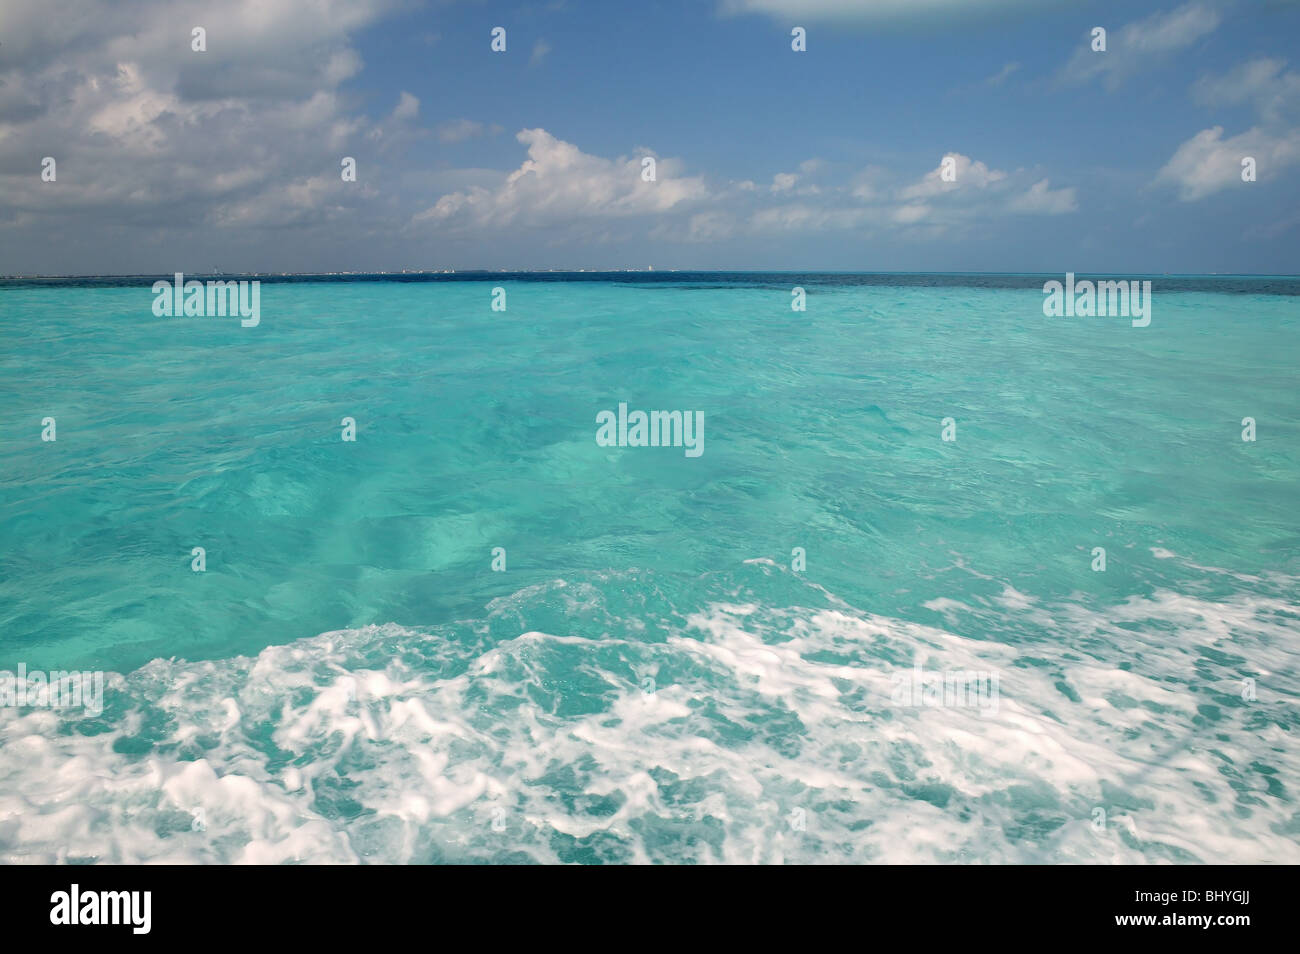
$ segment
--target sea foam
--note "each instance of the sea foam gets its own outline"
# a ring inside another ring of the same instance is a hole
[[[326,633],[246,657],[198,662],[159,659],[109,681],[102,716],[47,710],[0,710],[0,858],[7,862],[663,862],[1300,862],[1292,780],[1300,776],[1300,755],[1291,728],[1296,657],[1287,603],[1255,594],[1217,601],[1164,591],[1095,611],[1018,595],[1019,612],[1051,619],[1056,637],[1027,647],[974,636],[1008,608],[998,601],[944,604],[944,627],[872,615],[825,594],[809,605],[767,606],[741,593],[657,620],[663,639],[643,637],[644,620],[619,619],[599,638],[529,630],[499,642],[389,625]],[[891,705],[890,679],[918,662],[935,671],[997,669],[1002,677],[997,710]],[[599,607],[615,589],[557,580],[501,602],[498,615],[542,599]],[[1260,697],[1248,705],[1236,696],[1241,672],[1258,673]],[[789,573],[762,560],[750,571],[775,576]]]

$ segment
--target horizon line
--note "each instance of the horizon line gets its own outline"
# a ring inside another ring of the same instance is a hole
[[[621,275],[703,274],[708,275],[743,273],[782,275],[857,275],[1031,277],[1068,274],[1178,278],[1251,278],[1300,279],[1300,273],[1166,272],[1129,272],[1082,270],[1058,271],[879,270],[749,267],[646,268],[502,268],[300,271],[113,272],[74,274],[46,274],[32,273],[0,275],[0,281],[156,278],[170,278],[177,274],[205,278],[293,278],[465,276],[501,275]]]

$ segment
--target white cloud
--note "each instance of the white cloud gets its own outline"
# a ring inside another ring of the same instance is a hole
[[[1181,49],[1217,29],[1221,22],[1221,17],[1218,11],[1207,4],[1197,2],[1187,4],[1166,13],[1157,13],[1123,28],[1120,35],[1122,47],[1137,54],[1162,53]]]
[[[442,122],[433,129],[439,141],[446,144],[457,143],[491,134],[495,135],[502,131],[502,127],[494,124],[489,126],[483,123],[463,118]]]
[[[215,9],[201,2],[150,0],[121,4],[104,0],[5,0],[4,60],[0,62],[0,169],[21,170],[0,175],[0,190],[8,202],[40,216],[47,232],[75,224],[76,233],[107,248],[123,226],[141,225],[163,249],[179,236],[189,241],[199,228],[255,223],[281,225],[334,219],[347,207],[365,208],[366,189],[341,190],[336,158],[360,147],[376,126],[343,106],[337,87],[361,69],[361,58],[351,46],[350,34],[372,23],[394,6],[389,0],[314,0],[311,17],[289,0],[232,0]],[[58,186],[41,191],[30,188],[32,143],[46,143],[59,164]],[[191,50],[191,29],[200,24],[207,30],[207,52]],[[399,118],[413,108],[405,93],[393,115]],[[376,165],[363,158],[360,168],[373,172]]]
[[[798,175],[791,173],[778,173],[774,175],[771,190],[773,193],[777,193],[790,191],[798,180]]]
[[[714,242],[731,238],[735,234],[736,224],[733,216],[727,213],[718,211],[711,211],[692,215],[687,224],[687,232],[683,239],[690,242]],[[652,233],[653,237],[673,238],[671,234],[656,235]]]
[[[1224,139],[1224,126],[1218,125],[1202,130],[1181,144],[1155,177],[1155,184],[1177,187],[1181,201],[1196,201],[1230,187],[1242,186],[1242,160],[1247,157],[1255,159],[1257,181],[1263,183],[1300,161],[1300,129],[1295,121],[1300,109],[1300,76],[1293,72],[1284,72],[1285,61],[1256,57],[1223,75],[1202,77],[1192,88],[1193,98],[1202,105],[1214,108],[1246,104],[1257,112],[1260,122],[1244,132]]]
[[[801,161],[798,172],[774,173],[770,187],[758,190],[750,179],[712,187],[701,177],[683,175],[680,161],[658,158],[656,182],[642,181],[640,154],[612,159],[591,155],[539,128],[517,134],[529,156],[514,172],[447,193],[412,219],[413,226],[437,225],[440,234],[477,234],[507,229],[545,229],[551,242],[592,235],[594,228],[611,241],[644,234],[659,241],[712,242],[746,235],[763,236],[841,231],[909,231],[915,237],[931,237],[1013,214],[1065,214],[1078,208],[1073,189],[1050,190],[1048,180],[1029,181],[1024,173],[999,171],[959,153],[952,153],[958,181],[943,182],[939,167],[912,184],[890,184],[887,171],[873,166],[848,176],[820,158]]]
[[[1008,62],[996,73],[986,78],[984,82],[986,86],[1001,86],[1007,79],[1021,68],[1020,62]]]
[[[1076,211],[1078,206],[1074,187],[1052,191],[1049,186],[1049,180],[1045,178],[1031,185],[1029,190],[1012,198],[1008,204],[1010,211],[1025,214],[1062,214]]]
[[[575,145],[560,140],[543,129],[524,129],[517,134],[518,141],[527,146],[528,158],[494,188],[476,187],[442,196],[433,206],[416,215],[415,222],[436,222],[449,227],[499,228],[506,227],[555,228],[574,223],[657,214],[709,197],[702,178],[680,176],[681,164],[671,159],[657,158],[656,181],[643,181],[641,157],[607,159],[581,152]]]
[[[796,202],[757,211],[748,219],[746,231],[756,234],[779,234],[855,230],[884,219],[879,211],[863,207],[830,206]]]
[[[869,166],[855,173],[848,184],[851,196],[862,201],[872,201],[880,198],[886,187],[887,171],[878,166]]]
[[[837,182],[824,181],[816,188],[803,183],[799,176],[789,173],[776,175],[770,192],[783,200],[781,205],[755,210],[748,219],[748,230],[759,234],[820,232],[836,230],[904,231],[914,238],[934,238],[1006,215],[1030,214],[1049,215],[1072,213],[1078,209],[1074,188],[1052,190],[1046,178],[1031,183],[1023,171],[1008,172],[991,168],[985,163],[955,152],[947,154],[953,161],[956,181],[945,181],[942,176],[943,163],[913,183],[890,185],[887,171],[873,165]],[[827,171],[825,162],[809,161],[800,168]]]
[[[893,220],[900,224],[908,225],[920,222],[928,218],[932,211],[929,206],[921,204],[912,204],[898,207],[892,214]]]
[[[534,44],[531,54],[529,64],[531,66],[538,66],[551,51],[552,47],[547,40],[539,38]]]
[[[1256,127],[1229,139],[1223,139],[1223,127],[1217,126],[1200,132],[1182,144],[1156,176],[1156,184],[1176,186],[1183,201],[1196,201],[1231,186],[1242,185],[1242,159],[1248,156],[1256,159],[1258,180],[1270,179],[1279,170],[1300,162],[1300,130],[1275,133]]]
[[[774,194],[789,193],[801,196],[812,196],[821,194],[822,188],[815,180],[826,172],[828,165],[824,160],[814,158],[802,161],[799,165],[799,173],[775,173],[769,190]]]
[[[1221,22],[1221,14],[1212,6],[1198,0],[1165,12],[1159,12],[1107,33],[1107,48],[1104,52],[1092,50],[1091,32],[1081,38],[1079,48],[1058,76],[1058,81],[1069,84],[1080,84],[1101,78],[1112,91],[1134,74],[1159,63],[1168,55],[1185,48],[1217,29]]]
[[[949,226],[957,225],[1002,214],[1065,214],[1078,210],[1074,188],[1051,190],[1047,179],[1043,178],[1026,187],[1024,174],[992,169],[985,163],[955,152],[943,157],[952,160],[953,175],[950,182],[943,177],[944,162],[914,183],[896,191],[902,204],[892,212],[892,220],[900,224],[914,224],[922,221]]]
[[[899,192],[902,199],[909,200],[924,198],[970,188],[983,189],[1006,178],[1007,173],[990,169],[986,164],[957,153],[948,153],[943,159],[951,158],[954,175],[952,181],[946,181],[943,177],[943,162],[917,182]]]
[[[420,103],[418,98],[406,91],[401,91],[399,101],[392,114],[392,117],[399,120],[412,119],[418,115]]]
[[[1281,59],[1255,58],[1242,64],[1222,76],[1204,76],[1195,83],[1192,90],[1194,100],[1201,105],[1212,107],[1249,104],[1267,121],[1282,121],[1300,106],[1300,74],[1293,72],[1283,72],[1287,62]]]

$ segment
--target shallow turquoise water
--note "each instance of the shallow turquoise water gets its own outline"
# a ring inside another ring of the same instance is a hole
[[[1296,734],[1300,443],[1295,370],[1300,338],[1295,288],[1277,281],[1155,289],[1153,320],[1043,317],[1041,279],[1002,286],[810,279],[807,312],[790,311],[790,279],[751,275],[675,281],[264,283],[258,328],[221,318],[155,319],[149,287],[0,286],[0,669],[100,669],[114,673],[104,714],[0,709],[0,857],[211,860],[489,860],[1300,861]],[[997,713],[891,704],[889,678],[920,661],[930,670],[994,670],[1001,675]],[[635,408],[702,411],[706,449],[599,447],[595,415],[624,401]],[[495,284],[508,289],[508,311],[490,310]],[[207,572],[190,571],[193,546],[206,548]],[[40,441],[44,417],[57,418],[57,442]],[[357,441],[341,441],[341,418],[356,419]],[[1258,441],[1242,441],[1242,418],[1256,419]],[[494,547],[506,549],[506,572],[492,572]],[[941,440],[942,419],[956,419],[956,441]],[[1106,548],[1106,571],[1093,572],[1093,547]]]

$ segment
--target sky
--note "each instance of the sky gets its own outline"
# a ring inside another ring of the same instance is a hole
[[[443,0],[4,0],[0,7],[0,274],[125,274],[433,269],[705,269],[1292,274],[1300,269],[1300,2],[1292,0],[1070,2],[1066,0],[558,0],[531,3]],[[505,51],[492,50],[493,28],[505,28]],[[344,181],[343,159],[355,159],[356,181]],[[1243,181],[1244,158],[1254,159],[1255,181]],[[1105,30],[1106,50],[1093,50],[1096,27]],[[794,29],[803,28],[806,50],[795,51]]]

